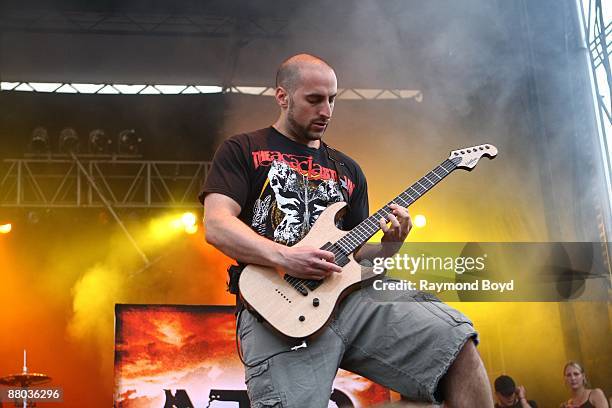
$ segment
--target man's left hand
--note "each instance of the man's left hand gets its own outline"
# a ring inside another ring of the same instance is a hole
[[[397,252],[406,238],[412,227],[412,221],[407,208],[406,208],[394,203],[389,206],[392,211],[387,217],[387,219],[381,218],[379,221],[384,234],[381,241],[384,247],[393,247],[393,253]]]

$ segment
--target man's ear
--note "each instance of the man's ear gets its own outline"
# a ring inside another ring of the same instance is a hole
[[[278,104],[281,108],[286,109],[288,108],[289,96],[287,92],[284,88],[280,86],[276,88],[275,95],[276,100]]]

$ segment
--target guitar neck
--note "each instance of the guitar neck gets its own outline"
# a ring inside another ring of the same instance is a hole
[[[448,175],[457,168],[456,160],[447,159],[408,188],[398,195],[388,203],[369,217],[364,220],[336,243],[345,254],[350,254],[367,241],[377,232],[381,229],[379,221],[382,218],[386,218],[392,211],[389,206],[394,203],[404,207],[408,207],[416,201]]]

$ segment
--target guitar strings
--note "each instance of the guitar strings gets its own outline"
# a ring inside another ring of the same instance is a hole
[[[454,170],[456,169],[457,165],[454,161],[448,159],[424,176],[390,202],[384,206],[374,214],[364,220],[356,227],[336,242],[330,250],[336,258],[343,256],[347,256],[351,253],[365,240],[372,236],[380,229],[380,224],[374,220],[380,217],[385,217],[391,213],[389,205],[398,201],[402,206],[407,207],[413,203]],[[318,280],[298,278],[288,275],[284,275],[290,277],[284,279],[293,287],[301,293],[304,286],[308,287],[308,283],[313,283],[317,285],[313,290],[321,284],[324,279]],[[428,187],[424,187],[421,181],[427,181],[432,185]],[[438,178],[433,181],[427,177],[432,174]],[[445,172],[441,175],[435,172],[441,169]],[[412,190],[416,194],[416,198],[411,195]],[[424,191],[419,192],[417,185]],[[362,230],[366,227],[370,228],[363,231]],[[402,196],[408,195],[407,199]]]

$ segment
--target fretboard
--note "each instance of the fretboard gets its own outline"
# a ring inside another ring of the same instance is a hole
[[[438,166],[401,193],[380,209],[369,217],[364,220],[341,239],[336,242],[336,245],[347,255],[354,251],[372,237],[381,227],[379,221],[381,218],[385,218],[393,211],[389,206],[394,203],[404,207],[408,207],[421,197],[448,175],[458,167],[452,159],[447,159]]]

